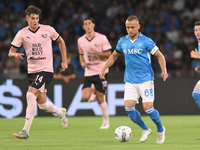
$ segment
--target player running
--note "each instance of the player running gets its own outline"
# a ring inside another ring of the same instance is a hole
[[[62,54],[62,65],[61,72],[65,70],[68,66],[67,63],[67,59],[66,48],[64,40],[59,35],[51,26],[39,24],[39,15],[41,14],[41,10],[37,7],[30,5],[25,11],[26,15],[26,19],[28,23],[28,26],[20,30],[16,35],[14,39],[11,44],[12,45],[9,51],[9,57],[18,59],[19,60],[23,60],[24,53],[18,53],[17,50],[22,44],[26,52],[27,57],[28,69],[28,79],[30,83],[30,86],[26,94],[27,104],[25,124],[23,129],[18,133],[14,133],[13,136],[19,139],[28,139],[29,135],[29,131],[31,127],[34,116],[36,112],[36,101],[39,107],[39,108],[47,112],[53,113],[57,114],[60,118],[62,123],[63,128],[68,128],[68,121],[65,116],[66,114],[66,109],[62,108],[60,109],[46,99],[46,91],[47,93],[46,87],[53,77],[53,68],[52,45],[52,39],[58,43],[60,50]]]
[[[103,121],[102,125],[99,129],[108,129],[110,126],[109,121],[108,106],[105,97],[107,86],[107,77],[108,69],[105,70],[106,76],[103,80],[99,78],[99,74],[102,68],[106,62],[108,57],[111,55],[111,46],[106,36],[101,34],[94,31],[95,24],[93,19],[88,17],[84,19],[83,24],[83,29],[85,30],[85,34],[81,37],[78,40],[78,45],[81,65],[85,70],[83,85],[82,90],[82,99],[87,102],[98,101],[102,113]],[[95,89],[91,87],[94,85]],[[95,90],[95,95],[94,93]]]
[[[104,80],[105,70],[113,65],[122,52],[124,53],[126,69],[125,70],[124,80],[125,84],[125,90],[124,97],[125,109],[128,115],[132,121],[142,128],[142,136],[140,139],[141,142],[145,142],[148,138],[152,131],[144,122],[141,117],[141,114],[136,110],[135,106],[139,99],[139,97],[142,97],[142,102],[145,113],[149,115],[149,116],[156,125],[157,127],[157,143],[162,144],[165,140],[165,129],[161,122],[160,116],[158,111],[154,108],[153,104],[155,95],[154,92],[154,73],[151,64],[150,54],[155,55],[158,59],[158,61],[162,71],[161,75],[164,81],[168,78],[166,66],[166,62],[164,57],[154,42],[149,38],[139,32],[140,26],[138,18],[135,16],[129,16],[126,21],[125,24],[128,35],[123,37],[119,40],[115,50],[109,58],[102,70],[100,74],[100,78]]]
[[[196,49],[191,51],[191,58],[193,58],[200,59],[200,21],[196,21],[194,25],[194,33],[198,42],[198,50]],[[195,101],[199,108],[200,108],[200,79],[196,84],[192,93],[192,95]],[[196,72],[199,73],[200,73],[200,63],[195,69]]]

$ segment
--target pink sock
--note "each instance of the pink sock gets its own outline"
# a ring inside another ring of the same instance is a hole
[[[33,121],[36,110],[36,97],[33,93],[29,92],[28,91],[26,95],[27,101],[26,116],[26,117],[25,125],[30,125],[31,127],[32,121]]]
[[[90,98],[89,98],[88,102],[93,102],[97,101],[96,96],[96,94],[92,93]]]
[[[102,113],[103,121],[104,122],[109,122],[108,108],[107,102],[105,100],[104,102],[100,104],[100,108]]]
[[[43,110],[48,112],[58,114],[56,115],[61,115],[61,112],[59,108],[55,106],[52,102],[48,101],[47,101],[43,104],[38,104],[39,108]]]

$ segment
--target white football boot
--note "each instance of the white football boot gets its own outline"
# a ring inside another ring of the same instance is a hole
[[[149,135],[152,134],[152,130],[149,128],[146,130],[142,130],[142,137],[140,138],[140,142],[145,142],[147,140]]]
[[[64,108],[60,108],[61,112],[62,110],[62,115],[60,117],[63,128],[67,129],[68,127],[68,123],[69,125],[68,120],[66,117],[67,110]]]
[[[164,143],[165,139],[165,127],[163,125],[163,131],[162,132],[158,132],[157,135],[157,142],[156,143],[160,144]]]
[[[110,126],[109,122],[103,122],[100,128],[101,129],[106,129],[110,128]]]

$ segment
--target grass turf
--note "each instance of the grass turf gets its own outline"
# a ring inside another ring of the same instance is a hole
[[[196,150],[200,148],[200,116],[194,116],[161,116],[161,119],[166,129],[166,140],[164,144],[156,144],[157,133],[155,124],[151,120],[148,116],[142,116],[143,119],[153,132],[145,143],[140,143],[139,140],[141,136],[141,130],[138,126],[134,124],[129,120],[128,116],[116,117],[110,117],[111,128],[104,130],[99,129],[102,121],[102,117],[68,117],[69,121],[69,129],[64,129],[62,128],[60,120],[56,117],[35,117],[32,127],[30,131],[30,136],[28,140],[20,140],[13,137],[12,134],[21,130],[24,124],[25,119],[18,117],[12,119],[0,118],[0,150],[10,150],[8,149],[17,150],[61,150],[119,150],[124,149],[141,150],[147,149],[150,150]],[[119,142],[115,139],[114,134],[114,130],[120,125],[127,125],[131,128],[133,132],[133,136],[130,141],[126,142]]]

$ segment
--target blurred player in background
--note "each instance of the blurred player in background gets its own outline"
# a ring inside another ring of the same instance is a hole
[[[125,36],[119,39],[116,49],[112,54],[107,61],[100,74],[100,78],[104,80],[105,70],[113,65],[120,55],[122,53],[124,53],[126,69],[125,70],[124,80],[125,84],[125,90],[124,97],[125,109],[128,115],[132,121],[141,127],[143,131],[140,140],[141,142],[145,142],[148,138],[152,131],[144,122],[141,117],[141,115],[135,108],[135,106],[138,101],[140,96],[142,97],[143,108],[146,114],[148,114],[157,127],[157,143],[163,143],[165,140],[165,129],[161,122],[160,116],[158,111],[154,108],[153,104],[155,95],[154,92],[154,73],[151,65],[151,61],[150,54],[155,55],[158,59],[159,64],[162,72],[161,75],[164,81],[168,78],[168,75],[166,67],[166,62],[164,57],[154,42],[149,38],[139,32],[140,26],[138,18],[135,16],[129,16],[126,21],[125,24],[128,35]]]
[[[93,19],[88,17],[84,19],[83,24],[83,29],[85,30],[85,34],[81,37],[78,40],[78,45],[81,65],[85,70],[83,85],[82,90],[82,97],[83,101],[90,102],[95,101],[97,100],[100,106],[101,111],[102,113],[103,121],[102,125],[99,129],[107,129],[110,127],[109,120],[108,106],[106,100],[105,101],[105,96],[107,88],[107,77],[108,69],[105,70],[106,76],[105,74],[105,79],[103,79],[103,80],[99,78],[99,74],[102,68],[106,62],[108,57],[111,55],[111,46],[106,36],[101,34],[94,31],[95,24]],[[94,93],[95,90],[95,95]]]
[[[191,51],[191,58],[193,58],[200,59],[200,21],[196,21],[194,25],[194,33],[197,39],[198,43],[198,50],[196,49]],[[199,108],[200,108],[200,79],[195,86],[193,91],[192,94],[193,97],[195,101]],[[199,73],[200,73],[200,63],[195,69],[196,72]]]
[[[30,6],[25,10],[26,16],[26,21],[28,22],[28,26],[20,30],[16,35],[14,39],[11,44],[12,45],[9,51],[9,57],[18,59],[19,60],[23,60],[24,53],[18,53],[17,50],[22,44],[26,52],[28,65],[28,79],[30,83],[30,87],[26,94],[27,104],[25,124],[23,129],[18,133],[14,133],[13,136],[20,139],[28,139],[29,135],[29,131],[36,112],[36,100],[40,109],[44,110],[44,111],[57,114],[60,118],[62,123],[63,128],[68,128],[68,121],[66,118],[66,109],[57,107],[46,99],[46,91],[47,93],[46,87],[53,77],[53,68],[52,45],[52,39],[58,43],[60,50],[62,54],[62,65],[61,72],[65,70],[68,66],[67,63],[67,59],[66,48],[64,40],[59,35],[51,26],[39,24],[39,17],[41,13],[40,9],[34,6]]]

